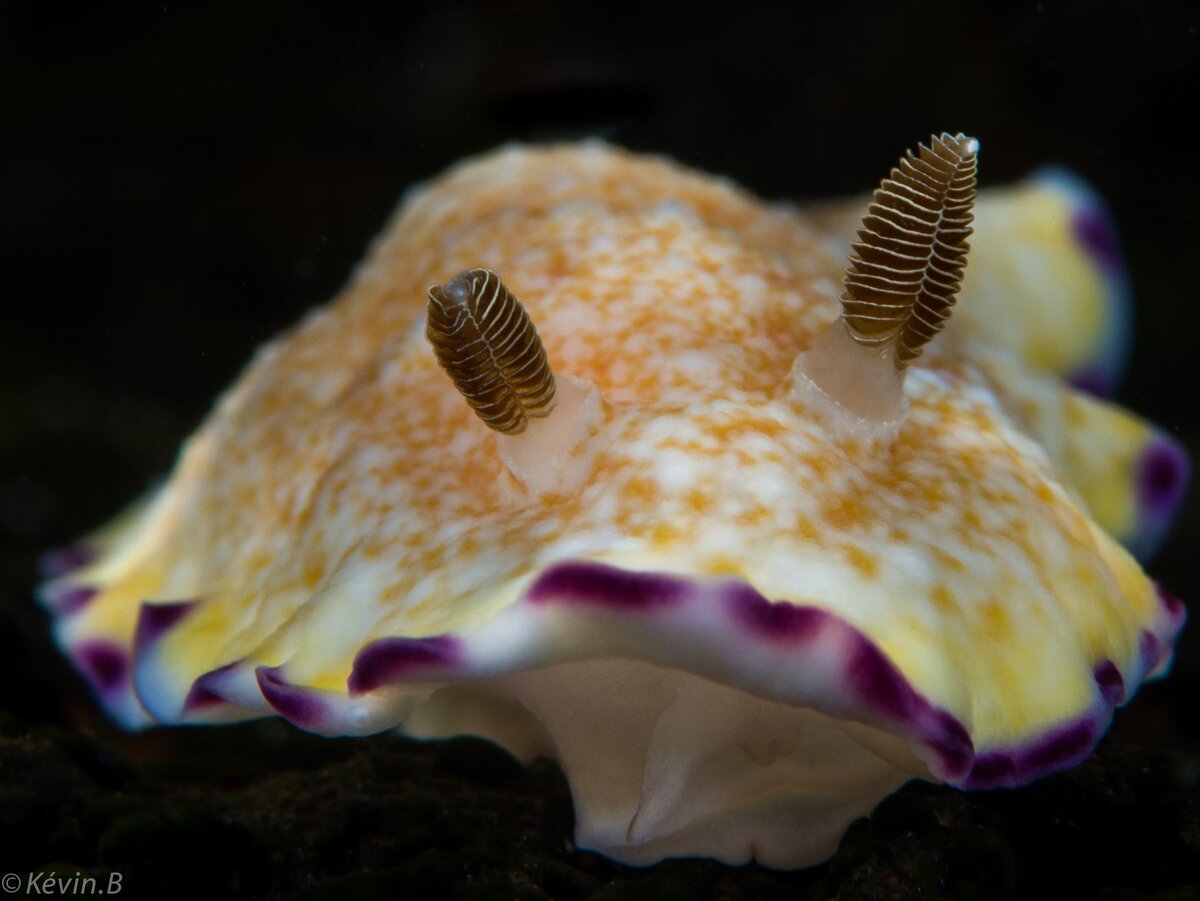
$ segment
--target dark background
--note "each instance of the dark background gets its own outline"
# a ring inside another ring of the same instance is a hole
[[[1200,109],[1200,17],[1193,3],[825,4],[818,11],[747,4],[595,4],[447,2],[366,13],[331,4],[322,11],[280,3],[126,6],[0,5],[0,526],[0,708],[24,722],[96,734],[133,758],[207,738],[125,738],[106,724],[48,640],[48,622],[30,599],[36,554],[92,529],[169,470],[178,447],[258,344],[332,296],[407,187],[499,142],[598,136],[732,177],[763,197],[804,200],[865,191],[905,148],[943,128],[979,136],[983,185],[1003,184],[1051,161],[1077,169],[1110,201],[1123,235],[1137,303],[1132,359],[1120,400],[1200,450],[1196,297],[1200,196],[1196,127]],[[1200,683],[1200,641],[1191,627],[1180,644],[1176,672],[1118,716],[1112,739],[1133,745],[1200,752],[1200,721],[1193,706]],[[1150,571],[1186,601],[1200,598],[1196,558],[1197,505],[1191,502]]]

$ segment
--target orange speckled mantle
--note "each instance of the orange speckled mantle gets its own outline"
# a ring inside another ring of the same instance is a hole
[[[411,194],[339,298],[263,349],[186,447],[173,477],[154,498],[88,542],[92,561],[49,584],[42,595],[59,613],[57,637],[124,723],[218,721],[278,711],[317,732],[359,732],[436,719],[421,734],[479,730],[524,753],[552,753],[564,760],[581,810],[589,808],[587,776],[524,675],[539,668],[627,658],[767,701],[805,706],[911,742],[917,756],[899,767],[967,784],[969,770],[938,763],[936,741],[840,699],[836,684],[796,688],[763,676],[761,654],[727,625],[706,626],[706,601],[692,599],[685,620],[628,609],[549,614],[528,595],[539,576],[568,561],[669,575],[705,593],[744,583],[782,609],[813,609],[879,652],[913,696],[964,728],[973,755],[1029,745],[1132,694],[1141,678],[1164,667],[1183,612],[1163,599],[1123,546],[1169,517],[1143,496],[1137,469],[1148,454],[1178,454],[1167,439],[1126,412],[1077,392],[1025,356],[1018,338],[989,339],[997,308],[1016,318],[1046,305],[1021,293],[1020,264],[1035,252],[1056,263],[1093,322],[1108,316],[1100,268],[1065,228],[1028,251],[1017,239],[1016,201],[1069,215],[1090,200],[1049,184],[981,196],[971,262],[989,275],[968,283],[959,306],[974,309],[929,348],[907,377],[908,418],[890,448],[832,433],[792,384],[792,362],[837,315],[845,233],[835,207],[812,212],[766,206],[728,183],[599,144],[543,148],[510,147],[463,164]],[[579,486],[536,497],[507,471],[491,434],[442,374],[423,335],[426,288],[476,265],[498,271],[536,322],[555,372],[591,382],[602,397],[601,414],[585,437],[586,471]],[[441,666],[350,688],[363,648],[397,639]],[[518,705],[549,734],[524,741],[453,706],[473,678],[484,695]],[[609,852],[621,818],[595,828],[590,845]],[[1105,342],[1098,336],[1062,367],[1082,367]],[[455,636],[455,666],[435,654],[440,636]],[[765,854],[790,866],[821,852]],[[304,696],[322,699],[324,714],[310,718]]]

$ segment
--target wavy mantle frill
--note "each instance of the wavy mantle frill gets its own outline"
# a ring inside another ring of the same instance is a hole
[[[422,738],[474,733],[492,738],[526,760],[543,753],[562,759],[575,790],[580,844],[633,864],[650,863],[674,853],[705,854],[736,864],[754,858],[767,865],[796,867],[830,854],[845,825],[911,776],[933,778],[968,790],[1016,786],[1074,765],[1088,756],[1110,723],[1114,708],[1130,701],[1141,682],[1165,673],[1186,611],[1176,599],[1159,589],[1159,614],[1140,634],[1136,655],[1127,661],[1095,660],[1091,703],[1076,716],[1048,723],[999,745],[976,745],[969,723],[926,699],[870,637],[828,610],[767,599],[742,580],[697,580],[661,573],[633,572],[595,563],[566,561],[540,574],[517,603],[480,629],[418,638],[399,636],[376,639],[358,650],[345,691],[325,690],[290,681],[286,667],[230,663],[197,677],[179,704],[156,690],[172,680],[160,651],[164,635],[183,622],[198,602],[143,604],[132,652],[113,644],[94,643],[75,648],[71,657],[114,717],[141,724],[213,724],[277,714],[305,730],[327,735],[368,734],[397,726]],[[713,723],[731,719],[737,729],[774,723],[767,738],[746,735],[738,751],[743,767],[727,767],[721,792],[689,803],[682,798],[713,766]],[[669,755],[677,772],[666,791],[654,784],[653,734],[663,721],[693,716],[704,734],[684,729],[683,738],[701,743]],[[628,756],[640,773],[628,798],[586,773],[596,755]],[[615,682],[637,690],[596,703],[587,696]],[[590,728],[571,735],[583,713],[599,715]],[[794,801],[808,813],[773,810],[781,799]],[[804,830],[804,840],[778,838],[794,826]],[[676,823],[646,822],[647,808]],[[638,704],[649,704],[646,717],[629,713]],[[828,804],[831,784],[842,792]]]

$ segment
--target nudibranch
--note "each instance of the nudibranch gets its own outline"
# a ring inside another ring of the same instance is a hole
[[[1109,386],[1120,366],[1124,278],[1104,208],[1082,184],[1059,174],[975,195],[975,141],[946,133],[904,158],[871,199],[801,208],[763,204],[727,182],[601,144],[501,148],[412,191],[339,298],[263,349],[184,448],[173,475],[154,495],[72,550],[49,558],[41,598],[54,615],[57,640],[112,716],[125,725],[220,723],[275,714],[317,734],[365,734],[396,727],[416,737],[480,734],[526,760],[545,754],[560,761],[574,793],[578,845],[639,866],[682,854],[792,868],[822,861],[848,823],[913,776],[970,788],[1015,786],[1079,762],[1143,680],[1165,673],[1185,612],[1135,562],[1165,530],[1186,480],[1186,458],[1173,440],[1119,407],[1070,385]]]

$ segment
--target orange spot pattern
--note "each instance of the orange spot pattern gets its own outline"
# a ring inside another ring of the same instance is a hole
[[[187,662],[183,680],[238,658],[275,665],[303,646],[311,659],[290,662],[289,677],[337,682],[364,641],[390,634],[427,635],[468,627],[510,602],[537,572],[564,555],[697,574],[743,574],[770,597],[824,604],[876,637],[901,664],[909,652],[896,635],[920,633],[935,616],[953,636],[991,635],[994,652],[952,643],[925,652],[955,660],[929,670],[992,668],[1020,638],[1022,617],[1003,604],[1057,605],[1059,580],[1093,583],[1095,617],[1123,621],[1125,604],[1085,518],[1043,454],[996,400],[992,386],[951,348],[930,351],[908,374],[909,415],[894,446],[882,449],[826,431],[790,390],[792,361],[837,314],[836,286],[845,265],[800,215],[768,208],[728,184],[666,163],[587,144],[583,148],[508,149],[458,167],[407,202],[340,297],[264,348],[185,451],[149,540],[74,627],[131,636],[140,597],[119,589],[154,564],[162,597],[202,597],[236,625]],[[497,270],[531,314],[556,371],[591,381],[603,397],[603,420],[589,442],[595,458],[580,490],[530,499],[508,473],[489,433],[441,371],[423,337],[425,289],[475,265]],[[1029,597],[998,600],[980,572],[995,564],[1028,574]],[[801,577],[813,567],[836,575],[839,588],[820,594]],[[337,623],[326,641],[305,640],[311,621]],[[190,626],[185,620],[176,639],[185,647]]]

